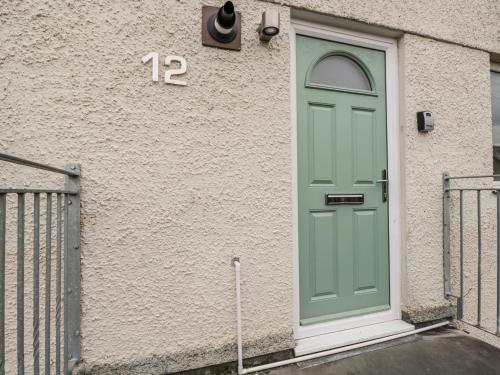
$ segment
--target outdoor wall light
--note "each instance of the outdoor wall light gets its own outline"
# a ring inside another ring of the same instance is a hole
[[[235,12],[234,5],[231,1],[226,1],[224,5],[220,8],[209,6],[203,6],[202,11],[202,45],[235,50],[241,50],[241,15],[239,12]]]
[[[278,10],[266,10],[262,15],[262,21],[258,29],[260,40],[266,42],[270,42],[271,38],[279,34],[280,22],[280,18]]]

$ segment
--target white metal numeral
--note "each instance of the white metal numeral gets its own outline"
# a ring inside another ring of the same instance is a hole
[[[155,52],[150,52],[150,53],[143,57],[142,58],[142,62],[145,63],[152,59],[152,80],[156,82],[158,81],[159,77],[159,70],[158,72],[159,66],[159,53]]]
[[[165,59],[165,66],[169,67],[172,62],[178,62],[181,66],[178,68],[166,69],[165,74],[165,83],[169,84],[185,86],[187,85],[186,81],[174,79],[172,79],[172,76],[181,75],[186,73],[187,69],[187,62],[185,58],[178,56],[169,55]],[[152,59],[152,80],[157,83],[159,79],[159,53],[155,52],[150,52],[150,53],[142,57],[142,62],[146,63]]]
[[[180,63],[180,67],[176,69],[167,69],[165,72],[165,83],[184,86],[187,85],[186,81],[172,79],[171,77],[175,75],[181,75],[187,72],[187,63],[185,58],[178,56],[167,56],[165,59],[165,66],[169,66],[174,60]]]

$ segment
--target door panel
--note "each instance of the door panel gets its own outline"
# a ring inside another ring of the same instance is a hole
[[[310,223],[311,241],[310,245],[313,262],[311,262],[311,274],[314,278],[312,294],[312,299],[325,298],[332,298],[336,297],[338,285],[337,276],[337,272],[331,272],[332,269],[336,271],[338,262],[337,257],[337,248],[336,239],[337,227],[336,212],[312,212],[310,215]]]
[[[333,184],[335,179],[335,174],[336,170],[334,162],[335,147],[333,145],[335,138],[335,109],[333,105],[309,104],[309,120],[310,126],[308,127],[309,151],[309,160],[310,184]]]
[[[376,182],[387,167],[385,69],[385,52],[298,35],[297,40],[297,110],[299,218],[299,248],[300,324],[308,324],[385,310],[389,309],[388,203],[382,200],[382,186]],[[325,194],[363,194],[364,204],[326,205]],[[351,88],[347,77],[328,77],[328,74],[343,74],[336,71],[338,66],[351,75],[360,73],[366,76],[356,78]],[[316,64],[321,64],[321,74],[315,74],[313,83],[310,78]],[[355,68],[345,66],[352,63],[357,64]],[[331,86],[332,82],[344,86],[340,87]],[[334,59],[337,54],[343,59]]]
[[[375,151],[376,147],[374,134],[376,125],[375,118],[375,110],[371,109],[365,109],[353,108],[350,117],[352,121],[351,125],[353,134],[352,138],[353,180],[353,184],[373,184],[375,180],[375,173],[376,171],[374,163],[376,159]]]
[[[378,264],[377,249],[377,239],[376,210],[357,210],[353,212],[354,216],[354,235],[353,242],[354,262],[353,277],[355,286],[354,291],[356,293],[371,291],[376,293],[377,285]],[[356,235],[356,233],[363,233],[362,236]]]

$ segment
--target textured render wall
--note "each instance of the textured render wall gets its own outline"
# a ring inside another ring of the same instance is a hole
[[[104,0],[97,2],[4,2],[0,16],[0,65],[2,134],[0,144],[2,151],[58,165],[70,160],[82,164],[82,353],[90,368],[104,364],[132,364],[127,373],[161,373],[235,359],[235,312],[233,256],[242,257],[243,322],[247,356],[292,348],[292,233],[289,76],[289,43],[286,26],[271,46],[260,45],[256,31],[262,11],[273,4],[241,1],[236,5],[243,14],[243,45],[241,53],[202,47],[200,37],[201,1],[139,1],[117,2]],[[151,51],[186,56],[188,63],[187,88],[151,82],[150,66],[142,65],[140,58]],[[282,23],[288,25],[289,10],[281,7]]]
[[[500,2],[493,0],[422,0],[418,1],[384,0],[359,1],[343,0],[332,1],[327,0],[265,0],[267,1],[290,6],[297,8],[360,21],[370,24],[378,25],[403,31],[462,44],[498,53],[500,52],[500,29],[498,21],[500,17]]]
[[[85,3],[37,1],[4,3],[0,15],[0,114],[3,119],[0,145],[3,151],[59,165],[70,160],[82,164],[82,343],[86,369],[102,374],[120,367],[128,374],[153,374],[232,360],[235,354],[233,271],[229,261],[236,255],[242,259],[244,333],[247,356],[292,348],[292,234],[289,69],[289,8],[281,5],[282,31],[269,47],[259,44],[256,32],[262,10],[275,5],[263,2],[236,2],[243,15],[243,47],[241,52],[221,51],[200,46],[201,2],[154,0],[119,3],[104,0]],[[441,245],[441,171],[478,173],[491,171],[488,53],[406,34],[400,42],[402,137],[405,233],[403,286],[405,309],[416,321],[447,306],[442,296]],[[435,36],[498,50],[491,18],[497,10],[495,3],[470,4],[482,22],[469,24],[470,6],[436,3],[422,5],[370,2],[331,5],[327,2],[295,2],[298,6],[402,29],[424,27],[412,19],[441,4],[464,14],[433,25]],[[188,59],[187,88],[150,82],[150,67],[142,64],[139,58],[151,51],[184,56]],[[436,130],[428,135],[416,134],[415,111],[424,109],[432,110],[437,117]]]
[[[446,315],[448,304],[443,297],[442,248],[442,173],[446,171],[453,175],[474,174],[490,174],[492,170],[490,90],[489,75],[489,55],[484,52],[406,34],[400,41],[400,68],[402,112],[401,120],[404,184],[404,195],[403,209],[405,221],[405,263],[403,267],[405,290],[404,301],[406,313],[416,322]],[[435,130],[427,134],[418,134],[416,127],[416,111],[431,110],[435,116]]]

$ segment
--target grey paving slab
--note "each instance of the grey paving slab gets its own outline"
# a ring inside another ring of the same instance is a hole
[[[265,372],[270,375],[399,375],[403,374],[414,375],[489,375],[500,374],[500,349],[474,338],[459,331],[447,329],[441,329],[417,335],[412,338],[386,344],[377,347],[367,348],[363,350],[301,363]]]

